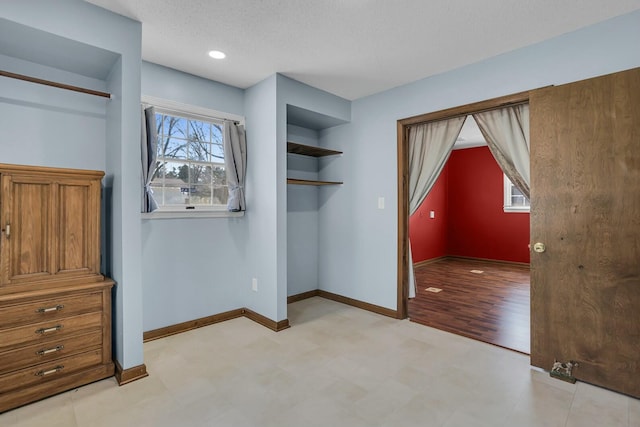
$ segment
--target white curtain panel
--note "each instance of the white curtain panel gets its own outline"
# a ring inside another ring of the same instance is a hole
[[[224,156],[228,190],[229,195],[227,205],[228,211],[234,212],[245,211],[245,196],[244,187],[245,183],[247,158],[245,130],[243,125],[228,120],[224,120]]]
[[[444,120],[430,122],[409,127],[409,215],[415,213],[435,183],[446,163],[463,126],[466,116]],[[415,282],[410,241],[409,244],[409,298],[415,298]]]
[[[141,212],[152,212],[159,207],[153,196],[153,192],[150,185],[156,167],[157,149],[157,136],[155,115],[155,111],[153,107],[146,108],[142,106],[141,116],[142,120],[141,131],[141,150],[142,176],[142,201]]]
[[[494,157],[506,175],[522,192],[526,197],[530,198],[530,156],[529,107],[528,103],[477,113],[473,115]]]

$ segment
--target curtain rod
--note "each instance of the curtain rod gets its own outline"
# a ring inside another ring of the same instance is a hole
[[[529,104],[529,100],[510,103],[506,103],[499,106],[483,108],[466,112],[457,113],[451,115],[423,121],[407,124],[406,127],[409,128],[433,122],[444,121],[460,117],[464,117],[473,116],[474,114],[511,107],[520,105]]]
[[[111,94],[109,93],[94,90],[66,84],[51,81],[28,76],[20,74],[13,73],[2,70],[0,70],[0,76],[2,76],[30,82],[63,89],[97,96],[111,99]]]

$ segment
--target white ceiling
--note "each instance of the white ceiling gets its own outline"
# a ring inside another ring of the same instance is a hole
[[[469,115],[466,119],[459,135],[454,146],[454,149],[461,149],[470,148],[487,145],[485,140],[473,116]]]
[[[142,22],[142,59],[238,87],[246,88],[277,72],[337,95],[352,100],[468,64],[553,37],[640,8],[640,0],[520,0],[393,0],[88,0],[89,2]],[[215,62],[206,55],[212,48],[226,52],[228,58]]]

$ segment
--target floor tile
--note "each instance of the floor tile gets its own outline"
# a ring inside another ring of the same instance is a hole
[[[119,388],[113,377],[1,414],[0,425],[15,427],[215,427],[297,426],[436,427],[575,427],[640,427],[640,401],[584,383],[570,384],[550,377],[548,373],[529,366],[529,358],[521,354],[406,321],[396,320],[316,297],[289,305],[289,319],[293,327],[278,334],[245,318],[235,319],[146,343],[144,357],[150,376]]]

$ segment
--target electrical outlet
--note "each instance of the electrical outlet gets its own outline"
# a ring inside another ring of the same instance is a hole
[[[257,292],[258,292],[258,282],[257,278],[253,278],[252,281],[252,291]]]

